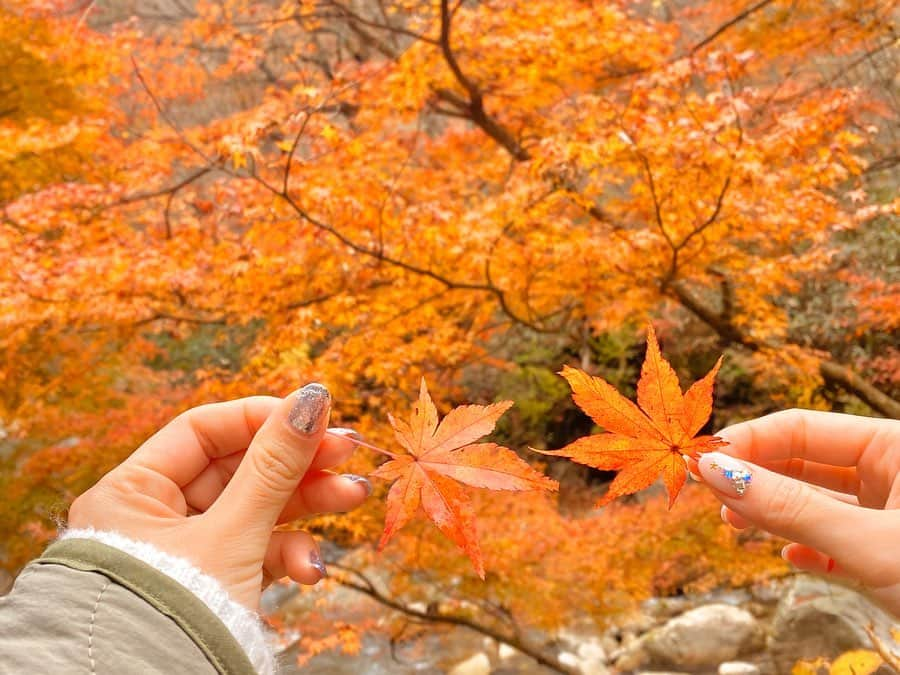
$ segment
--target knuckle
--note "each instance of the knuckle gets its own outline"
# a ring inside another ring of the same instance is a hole
[[[136,467],[121,465],[118,470],[110,474],[104,480],[105,486],[115,492],[128,497],[138,494],[140,495],[153,493],[153,488],[156,481],[156,475],[152,472]]]
[[[774,529],[784,532],[792,532],[797,528],[804,516],[809,506],[811,497],[810,489],[804,485],[791,480],[777,480],[767,504],[768,517]]]
[[[251,468],[265,490],[281,492],[292,488],[300,478],[300,468],[290,460],[291,449],[279,443],[270,442],[253,452],[249,452],[247,456],[251,462]]]

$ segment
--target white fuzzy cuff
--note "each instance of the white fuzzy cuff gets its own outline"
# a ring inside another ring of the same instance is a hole
[[[68,529],[58,538],[63,539],[79,538],[95,540],[119,550],[153,567],[174,580],[197,596],[225,625],[247,654],[252,664],[260,675],[273,675],[276,671],[276,663],[273,649],[263,622],[255,612],[232,600],[219,582],[196,567],[187,560],[164,552],[147,543],[133,540],[114,532],[85,529]]]

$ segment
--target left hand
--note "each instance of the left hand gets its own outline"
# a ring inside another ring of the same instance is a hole
[[[790,541],[782,555],[798,569],[813,573],[852,580],[893,615],[900,616],[900,480],[900,421],[807,410],[783,411],[728,427],[718,434],[729,443],[719,452],[707,453],[689,463],[693,472],[698,473],[723,504],[723,520],[739,529],[753,525]]]
[[[302,531],[272,532],[277,524],[325,512],[343,512],[358,507],[370,493],[368,481],[360,476],[340,475],[326,470],[346,460],[356,447],[351,430],[333,430],[343,437],[325,436],[332,401],[325,387],[312,383],[284,399],[259,396],[196,407],[176,417],[72,504],[68,521],[70,527],[115,531],[132,539],[146,542],[169,554],[185,558],[221,583],[231,598],[252,609],[257,609],[262,588],[271,580],[287,576],[300,583],[315,584],[326,572],[314,538]]]

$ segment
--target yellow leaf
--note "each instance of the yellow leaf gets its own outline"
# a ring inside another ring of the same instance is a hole
[[[837,658],[832,664],[830,671],[830,675],[870,675],[876,671],[883,663],[882,657],[874,651],[863,649],[846,652]]]
[[[820,669],[827,667],[828,663],[826,659],[822,658],[819,658],[814,660],[803,660],[796,662],[791,671],[791,675],[819,675]]]
[[[335,127],[329,124],[324,126],[321,131],[321,134],[324,139],[330,142],[332,142],[339,138],[339,134]]]

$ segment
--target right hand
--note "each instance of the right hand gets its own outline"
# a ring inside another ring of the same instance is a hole
[[[783,551],[784,558],[801,570],[823,575],[848,578],[859,582],[870,596],[895,615],[900,617],[900,421],[805,410],[787,410],[731,426],[717,434],[730,443],[719,452],[703,454],[692,466],[723,504],[723,519],[737,529],[753,525],[792,541]]]

